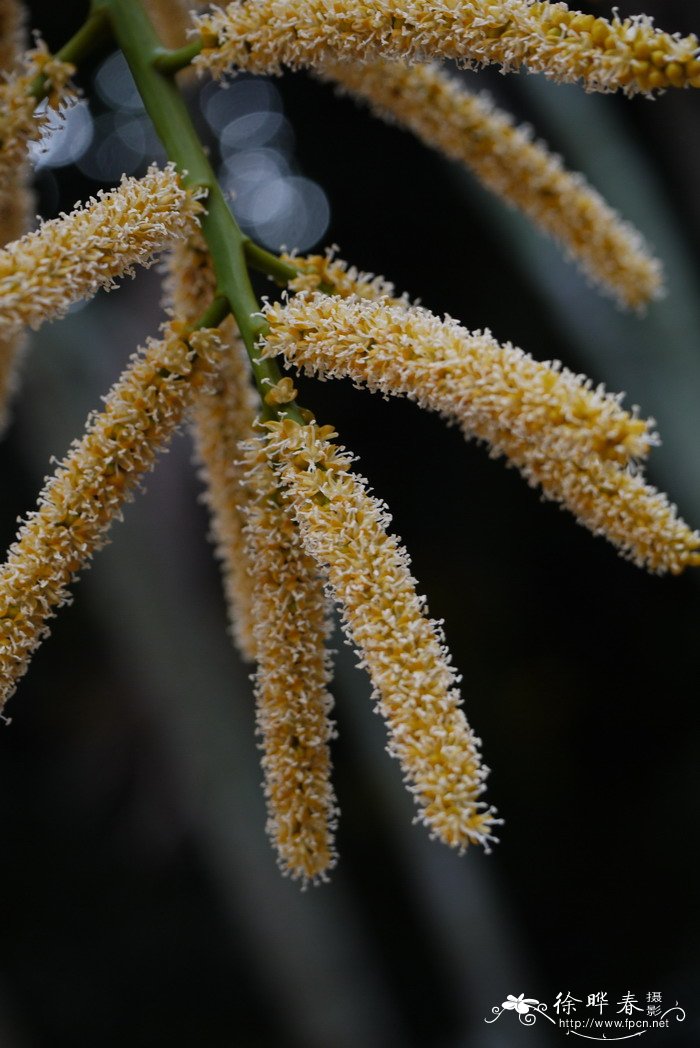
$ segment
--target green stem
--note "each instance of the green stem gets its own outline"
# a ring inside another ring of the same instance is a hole
[[[222,296],[217,296],[204,313],[188,327],[190,331],[196,331],[208,328],[218,327],[230,312],[230,307],[227,299]]]
[[[74,35],[54,56],[57,60],[77,66],[100,47],[104,45],[110,38],[110,23],[106,10],[102,8],[94,8],[82,26]],[[39,101],[43,99],[47,93],[47,79],[44,75],[40,75],[33,81],[29,93]]]
[[[255,270],[271,277],[280,284],[286,285],[300,273],[298,268],[284,261],[277,256],[248,239],[244,245],[245,256],[249,265]]]
[[[173,75],[191,64],[194,58],[202,51],[203,41],[199,38],[181,48],[170,50],[165,49],[153,57],[153,66],[161,73],[167,75]]]
[[[269,276],[281,285],[286,285],[297,276],[304,272],[304,269],[293,265],[249,240],[244,243],[245,254],[249,265],[257,271]],[[318,291],[328,295],[333,295],[337,292],[335,286],[324,281],[320,281],[317,287]]]
[[[172,75],[162,73],[154,63],[165,51],[139,0],[100,0],[100,8],[109,12],[114,36],[128,63],[145,107],[170,159],[175,163],[186,185],[207,190],[206,214],[201,221],[202,232],[209,248],[216,277],[218,293],[227,299],[246,347],[257,387],[263,401],[266,393],[282,378],[275,360],[261,358],[257,340],[267,330],[248,275],[244,249],[246,238],[235,221],[193,125],[186,106]],[[305,420],[295,404],[284,405],[280,412],[300,423]]]

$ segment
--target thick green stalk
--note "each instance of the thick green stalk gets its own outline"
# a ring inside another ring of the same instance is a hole
[[[247,240],[235,221],[193,125],[186,106],[172,75],[161,72],[156,65],[164,50],[155,30],[138,0],[99,0],[98,8],[108,11],[115,40],[125,56],[146,109],[170,159],[174,162],[188,187],[207,189],[206,214],[201,221],[202,231],[210,251],[217,282],[217,292],[228,300],[248,353],[257,386],[262,398],[282,377],[275,360],[261,358],[256,342],[266,327],[248,275],[244,246]],[[300,423],[304,420],[294,404],[284,406],[283,411]]]

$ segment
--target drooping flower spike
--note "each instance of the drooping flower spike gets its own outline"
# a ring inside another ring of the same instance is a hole
[[[649,441],[645,423],[621,409],[618,398],[605,395],[566,370],[539,363],[511,345],[500,346],[488,332],[468,332],[450,318],[441,321],[426,310],[367,300],[342,299],[306,292],[283,305],[269,304],[263,311],[269,326],[264,353],[284,356],[287,362],[324,377],[348,377],[381,393],[407,396],[459,425],[466,434],[488,442],[493,455],[504,455],[531,484],[540,486],[545,496],[564,505],[596,534],[604,534],[627,557],[652,571],[677,573],[700,562],[700,536],[689,529],[666,498],[624,467],[630,458],[648,451]]]
[[[255,681],[257,727],[260,738],[268,814],[267,831],[275,846],[281,871],[306,883],[324,880],[336,861],[334,838],[338,812],[330,777],[331,767],[329,740],[335,735],[330,713],[333,703],[327,688],[331,675],[329,655],[324,647],[332,626],[318,564],[304,548],[300,532],[285,503],[260,438],[245,444],[246,525],[245,530],[253,593],[254,648],[257,665]]]
[[[359,654],[374,686],[374,696],[389,731],[389,752],[399,760],[410,792],[419,808],[418,817],[438,839],[462,852],[476,842],[488,848],[496,825],[495,812],[480,799],[488,769],[480,764],[479,741],[470,730],[461,707],[457,681],[439,624],[425,616],[425,600],[417,595],[407,552],[386,529],[391,520],[385,506],[367,493],[364,479],[351,472],[352,457],[332,443],[333,428],[285,421],[267,424],[266,452],[286,501],[300,529],[305,548],[327,574],[330,591],[340,606],[344,630]]]
[[[93,296],[99,288],[113,289],[117,277],[133,274],[134,265],[148,266],[158,252],[197,229],[196,219],[203,209],[201,204],[183,185],[171,164],[161,171],[153,165],[142,179],[123,178],[119,187],[108,193],[101,191],[83,207],[43,224],[34,232],[0,250],[0,331],[25,326],[36,328],[46,321],[63,315],[72,303]]]
[[[28,516],[0,569],[0,711],[13,692],[34,651],[49,632],[48,622],[69,598],[69,587],[94,554],[106,541],[106,532],[133,494],[145,473],[152,468],[156,457],[178,427],[195,388],[209,383],[218,351],[217,332],[202,331],[187,335],[183,325],[172,324],[161,340],[151,341],[144,353],[136,355],[106,398],[103,410],[90,416],[84,437],[76,441],[40,494],[38,508]]]
[[[660,295],[662,287],[660,262],[652,256],[636,229],[622,220],[582,176],[565,171],[559,158],[542,144],[534,141],[529,127],[516,127],[511,116],[496,107],[486,95],[475,95],[435,65],[407,66],[400,62],[380,59],[362,64],[337,63],[324,69],[320,75],[357,99],[368,103],[376,115],[411,129],[421,141],[465,165],[488,188],[507,203],[520,209],[540,230],[557,241],[593,282],[627,308],[639,308]]]
[[[421,0],[332,0],[248,0],[229,4],[225,10],[215,7],[195,20],[205,45],[198,64],[220,75],[241,69],[260,74],[279,74],[283,68],[321,67],[336,61],[362,63],[380,57],[413,61],[448,58],[470,68],[490,63],[500,65],[503,71],[515,71],[523,66],[561,82],[581,81],[587,90],[608,92],[622,89],[626,94],[647,93],[670,87],[700,86],[700,60],[696,36],[683,37],[656,29],[651,18],[643,15],[622,19],[615,13],[610,20],[570,10],[566,3],[549,3],[538,0],[467,0],[454,4]]]
[[[325,377],[350,377],[386,394],[405,395],[459,423],[467,434],[495,445],[511,436],[514,446],[540,439],[546,431],[553,457],[575,456],[580,461],[594,455],[623,464],[646,457],[658,439],[647,421],[621,407],[621,396],[614,396],[556,363],[540,362],[510,344],[501,345],[487,332],[468,332],[449,317],[443,322],[428,312],[382,291],[392,286],[349,270],[341,260],[313,256],[292,259],[307,271],[289,283],[293,291],[309,287],[320,275],[337,291],[335,297],[306,291],[283,303],[268,303],[263,312],[271,327],[266,339],[265,355],[282,354],[286,360]]]

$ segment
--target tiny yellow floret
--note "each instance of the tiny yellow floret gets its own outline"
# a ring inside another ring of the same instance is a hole
[[[289,403],[296,399],[298,392],[294,386],[292,379],[286,377],[281,379],[271,387],[264,397],[265,403],[269,406],[278,406]]]

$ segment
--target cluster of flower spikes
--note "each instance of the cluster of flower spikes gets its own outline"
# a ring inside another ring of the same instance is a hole
[[[285,410],[297,394],[289,377],[267,390],[260,422],[239,338],[231,318],[215,331],[194,330],[215,292],[210,260],[196,224],[202,205],[169,168],[132,180],[0,251],[0,335],[15,336],[24,325],[37,326],[170,247],[168,297],[173,320],[131,363],[45,487],[0,570],[0,701],[4,704],[75,580],[166,442],[189,410],[236,642],[244,657],[257,663],[255,686],[270,830],[283,871],[306,882],[322,880],[335,861],[334,833],[338,812],[330,780],[330,715],[327,596],[340,605],[344,628],[368,672],[389,733],[389,750],[399,761],[422,820],[436,837],[459,849],[494,840],[495,812],[481,798],[487,771],[464,715],[440,624],[429,618],[385,506],[370,495],[331,427],[317,425],[310,413]],[[588,89],[645,92],[668,86],[700,86],[697,41],[658,32],[647,18],[605,21],[530,0],[473,1],[458,8],[417,0],[372,5],[252,0],[201,16],[197,24],[205,46],[199,62],[220,73],[232,66],[277,73],[282,65],[306,65],[471,169],[490,187],[560,241],[591,277],[626,306],[639,306],[660,292],[660,269],[639,238],[587,185],[483,98],[476,98],[423,59],[451,57],[468,66],[494,60],[509,70],[524,63],[556,79],[582,79]],[[396,297],[386,280],[367,277],[328,255],[285,259],[297,269],[286,304],[266,306],[265,355],[281,354],[289,365],[413,399],[445,416],[519,468],[525,477],[644,567],[674,573],[699,562],[700,537],[679,520],[666,498],[645,484],[636,466],[657,440],[646,423],[588,381],[493,340],[489,332],[470,332]],[[53,105],[70,98],[69,71],[39,49],[2,84],[8,113],[23,114],[0,138],[0,177],[16,178],[38,124],[29,87],[41,75]],[[182,19],[164,19],[163,0],[148,0],[147,8],[182,43]],[[15,0],[0,0],[0,23]],[[85,248],[80,258],[69,251],[77,237]]]
[[[287,511],[256,431],[256,405],[241,341],[231,317],[226,319],[220,332],[225,348],[215,386],[194,398],[192,414],[193,435],[211,521],[211,534],[221,566],[233,638],[244,660],[256,663],[255,684],[256,713],[268,810],[268,832],[275,845],[282,870],[306,882],[325,879],[335,862],[334,832],[338,812],[330,777],[331,761],[328,743],[334,734],[328,685],[331,674],[326,643],[332,623],[321,574],[315,561],[305,549],[297,526]],[[188,319],[200,316],[215,294],[215,280],[204,242],[198,234],[173,248],[167,264],[166,303],[173,314]],[[285,378],[265,395],[268,405],[284,404],[291,396],[291,381]]]
[[[108,528],[183,418],[194,388],[206,381],[218,348],[217,333],[190,331],[183,323],[173,322],[160,340],[152,340],[143,352],[135,356],[106,399],[103,410],[89,417],[85,436],[74,445],[40,494],[38,509],[25,521],[0,570],[0,703],[4,703],[13,692],[35,649],[48,632],[47,622],[68,598],[68,587],[106,537]],[[119,188],[58,219],[47,222],[0,252],[0,330],[14,333],[22,323],[36,325],[64,313],[73,300],[92,296],[102,286],[110,287],[115,277],[131,272],[134,264],[148,265],[156,252],[195,231],[202,204],[182,185],[172,166],[162,171],[152,168],[142,180],[125,179]],[[85,253],[74,252],[78,241]]]
[[[620,400],[563,368],[537,362],[512,346],[499,346],[488,333],[470,333],[396,297],[386,280],[361,274],[329,255],[285,259],[299,266],[299,275],[289,286],[297,294],[285,304],[268,304],[263,312],[268,325],[264,352],[325,377],[347,376],[380,392],[405,395],[459,423],[467,434],[489,443],[493,453],[505,455],[531,482],[575,512],[584,525],[606,536],[642,567],[675,573],[700,562],[700,537],[679,519],[666,498],[642,481],[637,464],[657,441],[646,422],[621,408]],[[288,418],[265,423],[264,456],[251,440],[245,447],[260,469],[266,460],[279,482],[274,506],[285,503],[299,529],[303,546],[327,576],[330,594],[341,609],[344,629],[372,679],[377,706],[388,724],[390,753],[397,757],[419,808],[418,818],[441,840],[462,850],[472,843],[490,844],[496,824],[495,811],[480,800],[487,769],[480,765],[479,745],[462,714],[456,680],[438,623],[426,618],[423,598],[417,597],[406,551],[386,531],[391,520],[385,506],[369,494],[362,478],[352,473],[352,456],[333,444],[334,430],[312,422],[302,425]],[[302,763],[287,781],[306,789],[307,774]],[[263,536],[249,509],[248,533]],[[268,784],[268,803],[275,803]]]

